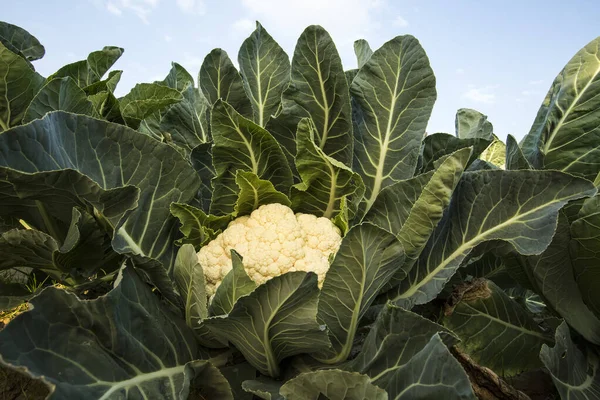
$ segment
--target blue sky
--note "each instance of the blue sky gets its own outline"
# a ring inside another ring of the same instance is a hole
[[[126,52],[113,68],[125,70],[117,95],[123,95],[136,83],[162,79],[168,72],[171,61],[180,62],[195,76],[205,55],[216,46],[225,49],[235,62],[240,44],[254,28],[254,21],[259,20],[291,57],[298,36],[309,24],[320,24],[328,30],[336,43],[346,70],[356,66],[351,44],[355,39],[366,38],[374,49],[397,35],[411,34],[418,38],[427,52],[437,79],[438,97],[427,132],[453,132],[455,111],[462,107],[474,108],[489,116],[497,135],[504,139],[509,132],[519,138],[528,132],[538,108],[554,78],[568,60],[582,47],[600,34],[600,0],[558,1],[523,0],[519,1],[431,0],[219,0],[20,0],[10,2],[10,7],[2,7],[2,19],[25,28],[40,39],[46,49],[46,56],[35,64],[38,71],[46,77],[64,64],[85,58],[88,53],[108,45],[124,47]]]

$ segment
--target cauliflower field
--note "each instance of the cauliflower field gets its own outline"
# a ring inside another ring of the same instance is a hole
[[[273,400],[496,399],[558,398],[600,400],[600,169],[600,38],[593,40],[570,60],[551,86],[529,132],[519,144],[510,134],[504,144],[485,115],[471,109],[457,110],[455,133],[424,133],[436,98],[435,76],[419,40],[409,35],[395,37],[373,51],[365,40],[355,41],[358,69],[344,69],[332,38],[322,26],[307,26],[290,58],[260,23],[240,47],[237,70],[226,51],[216,48],[205,57],[197,78],[175,62],[164,80],[138,84],[122,98],[114,95],[123,71],[110,70],[125,50],[108,46],[43,78],[35,69],[35,61],[45,56],[44,46],[25,29],[0,21],[0,311],[7,317],[0,332],[0,370],[47,387],[49,399],[269,399]]]

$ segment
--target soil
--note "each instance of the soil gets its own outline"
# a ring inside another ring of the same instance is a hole
[[[47,386],[39,380],[32,379],[20,372],[16,371],[0,366],[0,400],[38,400],[45,399],[49,393]],[[21,312],[28,308],[20,306],[15,309],[8,312],[0,312],[0,330]]]

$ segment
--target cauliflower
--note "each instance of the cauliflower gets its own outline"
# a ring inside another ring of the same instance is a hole
[[[289,207],[279,204],[267,204],[259,207],[248,216],[243,216],[233,220],[223,232],[197,253],[199,262],[203,269],[206,280],[208,296],[213,296],[225,275],[232,269],[231,249],[236,250],[243,258],[244,267],[249,277],[259,285],[272,278],[291,271],[312,271],[318,275],[319,288],[321,287],[330,264],[329,257],[337,252],[342,240],[340,230],[327,218],[302,213],[294,214]]]

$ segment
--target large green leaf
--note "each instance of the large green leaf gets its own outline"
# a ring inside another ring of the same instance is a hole
[[[210,105],[213,105],[220,99],[228,103],[240,114],[247,118],[251,118],[253,114],[252,105],[246,94],[241,77],[239,73],[224,50],[220,49],[213,49],[205,58],[201,66],[198,79],[199,86]]]
[[[493,140],[493,125],[487,120],[487,116],[475,110],[463,108],[457,111],[455,120],[456,136],[462,139],[479,138],[489,140]]]
[[[174,202],[170,204],[170,210],[171,214],[178,218],[181,225],[180,230],[184,237],[176,241],[176,244],[192,244],[198,252],[201,246],[205,245],[213,239],[221,230],[225,228],[231,219],[231,216],[220,216],[208,215],[202,210],[188,204]]]
[[[154,83],[142,83],[137,85],[126,95],[119,99],[121,112],[128,126],[137,129],[143,119],[158,111],[160,111],[173,104],[180,102],[183,98],[182,94],[175,89]]]
[[[552,337],[543,332],[528,312],[493,283],[482,278],[460,286],[456,290],[457,295],[452,305],[447,308],[443,321],[445,326],[460,337],[461,341],[459,347],[479,364],[491,368],[498,374],[502,376],[511,376],[540,367],[539,352],[543,343],[552,343]]]
[[[90,53],[86,60],[79,61],[66,65],[62,67],[48,78],[48,80],[56,78],[69,77],[73,78],[79,87],[84,88],[99,81],[119,58],[120,58],[124,51],[121,47],[107,46],[101,50]]]
[[[194,86],[194,79],[184,67],[177,63],[173,62],[171,64],[172,66],[168,74],[164,80],[156,83],[175,89],[180,92],[184,92],[189,86]]]
[[[0,272],[0,312],[13,309],[18,306],[29,300],[34,294],[21,284],[16,283],[4,282],[4,276]]]
[[[243,43],[237,55],[241,73],[244,78],[243,82],[252,104],[254,122],[264,127],[271,116],[275,114],[281,102],[281,95],[288,85],[290,78],[290,62],[288,56],[285,52],[261,25],[257,21],[255,30]]]
[[[326,332],[317,322],[316,318],[319,290],[317,286],[317,277],[315,273],[291,272],[271,279],[246,296],[239,298],[228,315],[212,317],[203,321],[204,326],[208,327],[215,336],[226,339],[241,351],[247,361],[263,374],[276,377],[281,373],[279,364],[284,358],[303,353],[312,353],[321,351],[329,345]]]
[[[334,43],[327,31],[320,26],[312,25],[304,30],[297,42],[291,66],[291,79],[289,87],[282,93],[282,115],[277,119],[285,126],[272,125],[268,128],[292,156],[296,153],[294,139],[297,124],[303,117],[310,117],[314,123],[316,131],[315,144],[327,155],[348,166],[352,166],[353,139],[350,100],[347,83],[340,58]]]
[[[422,172],[427,172],[435,169],[440,161],[446,156],[460,149],[472,147],[472,152],[471,157],[468,162],[469,165],[474,162],[485,149],[491,144],[491,140],[477,137],[469,138],[460,138],[444,133],[436,133],[425,138],[423,142],[422,155]]]
[[[30,301],[34,308],[20,315],[0,332],[0,353],[3,363],[16,367],[26,368],[28,374],[34,377],[42,377],[54,389],[50,399],[94,398],[113,399],[126,397],[132,399],[154,398],[187,400],[190,383],[196,371],[207,368],[219,375],[206,361],[196,361],[198,349],[192,332],[183,321],[170,313],[131,267],[126,267],[121,273],[114,289],[105,296],[89,301],[81,301],[75,295],[53,288],[48,288]],[[205,382],[206,386],[221,386],[226,394],[227,389],[224,379]],[[48,340],[48,335],[61,340]]]
[[[354,42],[354,51],[357,58],[358,69],[362,68],[363,65],[369,60],[373,53],[372,49],[367,41],[363,39],[359,39]]]
[[[600,344],[600,320],[585,303],[580,289],[577,283],[572,259],[569,250],[569,244],[571,240],[569,224],[566,217],[561,213],[553,240],[543,254],[522,259],[522,267],[532,283],[535,290],[542,295],[547,304],[566,320],[566,322],[589,341],[596,344]]]
[[[205,287],[205,280],[202,268],[198,261],[197,254],[193,246],[189,244],[184,244],[178,251],[173,270],[173,276],[175,283],[184,303],[184,312],[186,325],[193,330],[199,329],[200,325],[200,321],[208,316],[207,297]]]
[[[404,252],[401,244],[394,235],[374,225],[368,223],[364,223],[354,227],[346,234],[325,278],[319,299],[319,310],[318,315],[319,321],[323,323],[328,327],[332,348],[323,353],[318,355],[319,360],[329,363],[338,363],[346,360],[352,348],[355,335],[360,320],[382,288],[392,276],[399,274],[404,260]]]
[[[421,143],[425,133],[425,129],[436,98],[435,79],[426,54],[420,44],[414,37],[408,35],[396,37],[379,48],[362,67],[352,82],[351,91],[353,98],[360,110],[357,131],[355,135],[355,156],[354,167],[361,175],[366,187],[366,197],[365,212],[369,210],[382,189],[396,182],[410,178],[414,175]]]
[[[40,59],[44,56],[45,52],[44,46],[32,35],[25,30],[15,25],[5,22],[0,21],[0,42],[5,46],[15,53],[21,53],[28,61],[32,61]]]
[[[238,170],[236,174],[236,183],[239,188],[238,198],[234,208],[234,215],[239,216],[248,215],[260,206],[266,204],[278,203],[289,207],[291,203],[288,197],[284,194],[276,190],[270,181],[259,179],[255,173],[246,171]]]
[[[368,375],[374,383],[381,387],[386,387],[392,379],[413,357],[427,346],[432,336],[441,331],[446,345],[454,345],[459,341],[446,328],[431,321],[419,315],[388,303],[379,314],[375,323],[364,342],[360,353],[351,361],[344,365],[344,368]]]
[[[600,243],[598,239],[600,236],[600,196],[596,196],[585,201],[579,213],[579,218],[571,224],[571,256],[573,261],[574,273],[584,301],[591,310],[595,313],[596,317],[600,318],[600,294],[597,289],[596,286],[600,280]]]
[[[114,93],[115,89],[121,78],[123,71],[119,70],[114,70],[110,72],[105,80],[99,81],[85,87],[84,90],[87,95],[92,95],[97,94],[103,91],[108,91]]]
[[[501,240],[511,248],[522,254],[531,255],[542,253],[550,243],[556,225],[558,210],[569,201],[594,194],[595,190],[591,182],[555,171],[517,171],[487,170],[483,171],[464,173],[453,194],[450,206],[408,276],[400,285],[396,298],[399,303],[407,307],[417,304],[423,304],[435,298],[446,283],[477,245],[485,242]]]
[[[406,268],[410,269],[417,259],[443,215],[450,202],[453,192],[471,156],[471,148],[464,148],[453,153],[443,161],[441,165],[434,172],[418,176],[392,185],[382,190],[365,219],[387,230],[397,236],[403,246],[406,256]]]
[[[339,370],[337,369],[330,369],[303,373],[288,381],[281,387],[280,392],[287,400],[325,399],[334,400],[388,400],[388,394],[382,389],[372,384],[367,376],[358,373]]]
[[[212,142],[208,142],[199,145],[192,150],[190,157],[192,165],[196,171],[200,178],[202,183],[199,195],[202,208],[205,212],[209,212],[211,200],[212,200],[213,186],[212,181],[216,174],[213,162],[212,151]]]
[[[480,154],[479,158],[484,161],[488,162],[497,167],[503,169],[505,168],[506,154],[506,146],[499,138],[494,135],[493,138],[492,143]]]
[[[189,85],[182,93],[183,100],[173,105],[165,112],[160,121],[159,129],[163,132],[169,135],[171,141],[178,146],[191,151],[201,144],[209,141],[210,137],[208,122],[208,110],[209,106],[207,101],[202,94],[200,90]]]
[[[270,181],[278,191],[287,194],[292,182],[292,176],[285,155],[276,140],[263,128],[242,116],[224,101],[218,100],[213,107],[211,123],[214,144],[212,148],[213,160],[216,176],[213,180],[213,199],[210,210],[212,214],[228,214],[232,212],[237,198],[238,188],[235,182],[235,174],[237,170],[249,171],[255,174],[261,179]]]
[[[256,289],[257,285],[247,274],[244,268],[241,256],[233,249],[231,250],[232,270],[224,277],[216,291],[210,305],[210,315],[212,316],[229,314],[240,297],[247,295]]]
[[[510,133],[507,137],[506,148],[506,156],[505,165],[506,169],[511,170],[523,170],[532,169],[531,166],[525,157],[515,138],[514,138]]]
[[[90,95],[88,98],[93,105],[95,116],[106,120],[107,121],[125,125],[125,121],[121,112],[119,100],[115,97],[113,93],[109,91],[102,91],[94,95]]]
[[[293,211],[331,218],[339,214],[341,207],[341,199],[363,189],[361,177],[344,164],[331,157],[327,156],[315,143],[316,130],[311,120],[306,117],[299,121],[296,137],[297,144],[296,167],[302,182],[294,186],[291,193]]]
[[[523,140],[521,144],[524,154],[533,167],[564,171],[594,180],[600,168],[600,148],[596,145],[600,139],[600,36],[583,48],[569,61],[554,81],[541,106],[530,132]]]
[[[422,399],[429,400],[446,399],[450,400],[477,399],[470,384],[469,378],[460,364],[454,357],[443,342],[439,334],[435,334],[426,346],[407,363],[395,372],[388,382],[385,388],[391,398],[398,400]]]
[[[556,345],[552,348],[544,345],[541,351],[540,356],[541,360],[549,371],[562,400],[592,400],[600,398],[600,355],[590,347],[580,349],[572,340],[568,325],[563,322],[556,331]]]
[[[0,166],[18,170],[8,174],[35,174],[41,172],[62,176],[72,169],[90,178],[105,190],[131,185],[140,188],[138,207],[115,227],[113,245],[117,251],[126,253],[131,252],[160,260],[168,269],[172,266],[174,255],[172,243],[177,232],[177,221],[170,216],[169,205],[173,202],[188,202],[195,196],[201,183],[192,167],[172,148],[126,127],[83,116],[60,112],[54,112],[27,125],[15,128],[0,135]]]
[[[92,115],[93,107],[92,103],[89,101],[85,92],[77,86],[76,82],[70,77],[52,79],[43,86],[32,100],[25,113],[23,120],[24,123],[43,117],[48,112],[61,110],[71,112],[77,114]]]
[[[0,132],[8,129],[21,123],[28,106],[40,88],[44,83],[44,78],[33,70],[25,59],[14,53],[0,43]]]

